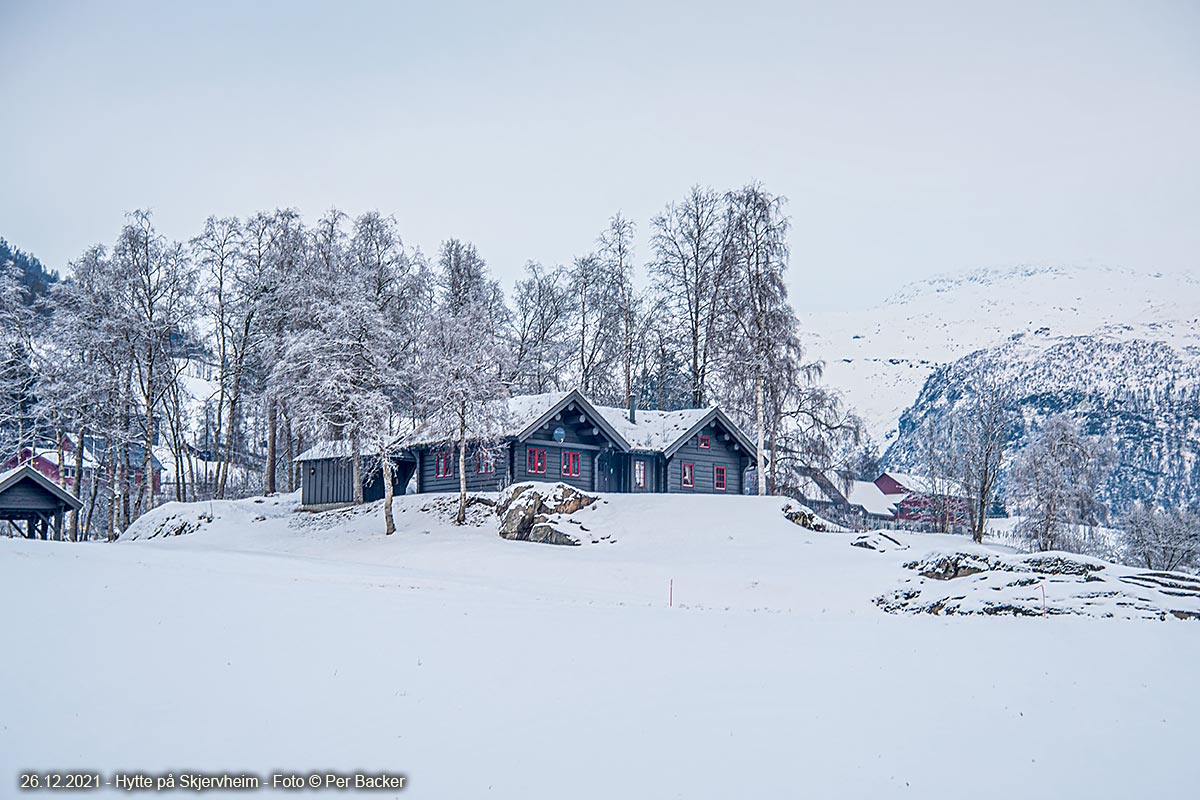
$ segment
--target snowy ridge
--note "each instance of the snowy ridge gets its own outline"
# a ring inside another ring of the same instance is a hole
[[[1010,269],[991,269],[921,282],[902,290],[878,308],[863,311],[817,312],[802,316],[803,338],[809,357],[826,361],[826,381],[845,392],[850,403],[865,417],[875,438],[886,443],[895,437],[901,413],[915,401],[926,379],[938,368],[979,349],[1001,345],[1016,336],[1051,344],[1069,337],[1090,335],[1107,342],[1143,341],[1164,343],[1182,357],[1193,361],[1200,356],[1200,281],[1189,275],[1138,272],[1116,268],[1067,266],[1023,266]]]
[[[1200,501],[1200,351],[1189,354],[1161,341],[1117,340],[1100,336],[1055,337],[1036,335],[1016,335],[1002,345],[976,352],[932,372],[912,406],[901,415],[898,435],[885,454],[889,465],[918,469],[922,463],[920,433],[928,424],[939,425],[962,399],[961,388],[979,363],[998,371],[1014,389],[1016,424],[1009,443],[1009,456],[1018,451],[1048,416],[1062,413],[1073,417],[1087,433],[1108,435],[1114,440],[1117,464],[1101,489],[1101,499],[1114,513],[1127,509],[1134,500],[1153,501],[1172,506],[1187,506]]]

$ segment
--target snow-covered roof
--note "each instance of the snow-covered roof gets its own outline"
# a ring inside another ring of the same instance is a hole
[[[630,422],[627,409],[612,407],[596,406],[595,410],[629,443],[632,449],[654,452],[665,451],[713,412],[715,408],[691,409],[673,411],[639,410],[635,411],[635,422]]]
[[[570,392],[555,392],[531,395],[521,395],[489,402],[480,418],[487,419],[485,438],[505,438],[517,436],[536,420],[548,413],[568,396]],[[404,446],[411,447],[441,444],[457,439],[456,421],[448,414],[438,414],[403,440]],[[471,438],[479,438],[477,434]]]
[[[884,517],[893,517],[896,505],[908,495],[885,495],[874,482],[854,480],[846,493],[846,498],[851,505],[861,506],[869,514]]]
[[[348,440],[332,441],[322,442],[303,452],[294,459],[296,462],[329,459],[347,459],[352,457],[352,442]],[[360,457],[378,456],[379,449],[368,445],[360,445]]]
[[[928,479],[911,473],[889,471],[883,473],[891,478],[911,492],[929,493],[930,489],[930,485]]]
[[[928,478],[910,473],[898,472],[888,470],[883,473],[908,490],[907,493],[933,494],[932,483]],[[960,482],[948,479],[939,480],[939,488],[941,493],[948,496],[964,498],[970,496]],[[900,494],[893,494],[894,498]]]
[[[23,464],[0,474],[0,493],[23,480],[31,480],[38,484],[45,490],[59,499],[68,506],[77,510],[82,508],[83,504],[80,500],[39,472],[29,464]]]

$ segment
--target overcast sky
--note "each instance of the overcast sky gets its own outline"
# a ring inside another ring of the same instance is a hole
[[[1172,271],[1200,272],[1200,3],[1181,1],[928,3],[593,2],[229,3],[0,2],[0,235],[60,270],[90,243],[113,241],[127,209],[151,207],[161,231],[180,240],[198,233],[205,217],[294,205],[311,221],[334,204],[352,215],[373,207],[397,215],[407,242],[432,253],[447,236],[472,240],[507,285],[528,261],[565,262],[589,249],[607,218],[620,209],[645,233],[652,215],[695,183],[727,189],[754,179],[788,198],[793,221],[791,285],[797,308],[852,307],[876,301],[915,278],[1018,263],[1095,263]]]

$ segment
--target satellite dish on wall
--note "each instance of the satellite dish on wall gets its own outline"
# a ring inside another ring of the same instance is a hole
[[[553,435],[553,439],[557,442],[562,443],[565,439],[565,429],[560,426],[554,430]]]

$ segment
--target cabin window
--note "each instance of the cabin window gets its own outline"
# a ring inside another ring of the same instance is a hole
[[[435,473],[435,477],[440,478],[453,477],[453,455],[449,452],[443,452],[436,455]]]
[[[546,471],[546,451],[542,449],[529,448],[527,451],[527,472],[531,474],[544,474]]]
[[[698,447],[701,449],[711,449],[711,440],[709,436],[702,435],[698,437]]]
[[[579,452],[563,451],[562,458],[561,475],[571,477],[580,477],[580,462],[581,460]]]
[[[634,487],[640,489],[646,487],[646,461],[639,460],[634,462]]]
[[[477,456],[477,466],[479,474],[487,474],[494,473],[495,469],[495,462],[494,453],[490,450],[480,450]]]
[[[682,488],[693,488],[694,486],[695,468],[693,463],[682,463],[681,468]]]
[[[718,491],[725,491],[727,487],[726,476],[726,467],[722,466],[714,466],[714,489]]]

